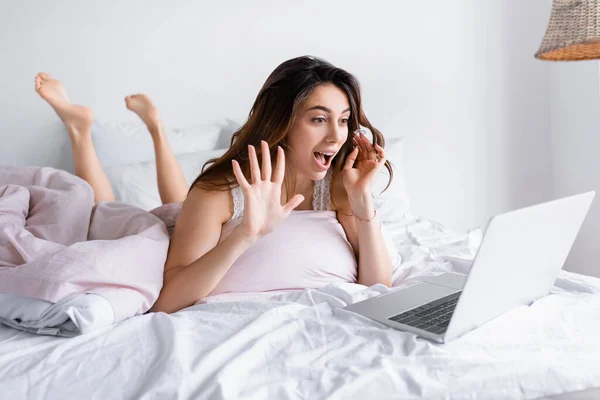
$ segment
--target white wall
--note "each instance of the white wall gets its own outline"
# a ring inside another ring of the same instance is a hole
[[[548,126],[548,65],[534,59],[533,54],[539,45],[551,10],[541,2],[503,1],[449,2],[453,6],[459,5],[459,20],[451,22],[460,26],[460,36],[451,37],[441,29],[437,36],[448,41],[421,48],[421,52],[437,52],[439,48],[449,46],[447,53],[436,58],[438,66],[425,71],[432,82],[430,86],[421,81],[416,85],[415,91],[427,88],[425,94],[427,101],[413,103],[409,112],[402,115],[404,123],[409,122],[411,131],[408,137],[408,171],[411,197],[415,200],[415,211],[461,228],[484,224],[491,215],[511,209],[547,200],[550,195],[550,168]],[[407,84],[399,81],[398,89]]]
[[[578,238],[565,265],[565,269],[600,277],[600,247],[598,243],[600,235],[600,83],[598,61],[589,61],[585,62],[551,63],[551,136],[553,196],[560,197],[591,190],[595,190],[598,194],[583,225]]]
[[[97,2],[65,1],[59,3],[42,1],[14,2],[3,0],[0,22],[0,73],[4,82],[0,94],[0,163],[20,165],[33,164],[70,168],[68,141],[57,118],[33,91],[33,76],[43,70],[61,79],[75,102],[91,106],[99,119],[117,121],[135,120],[124,108],[123,97],[132,92],[147,92],[154,98],[169,126],[244,118],[259,88],[272,69],[286,59],[303,54],[319,55],[357,75],[363,86],[367,112],[374,124],[387,135],[405,136],[407,178],[414,211],[460,229],[482,225],[494,213],[548,199],[551,195],[550,185],[549,96],[549,65],[533,59],[550,12],[550,1],[495,0],[361,1],[356,0],[288,2],[263,0],[218,2],[110,1]]]

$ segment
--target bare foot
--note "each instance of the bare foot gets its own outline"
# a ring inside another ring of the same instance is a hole
[[[89,108],[79,105],[72,104],[62,84],[58,80],[52,79],[48,74],[41,72],[35,78],[35,88],[37,93],[50,104],[68,129],[72,139],[76,139],[83,135],[91,135],[91,126],[93,118],[93,111]]]
[[[137,114],[147,126],[151,134],[154,136],[162,131],[162,123],[159,116],[158,110],[147,95],[143,94],[135,94],[126,97],[125,100],[127,108]]]

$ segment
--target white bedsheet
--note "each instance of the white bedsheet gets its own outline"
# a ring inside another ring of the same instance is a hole
[[[344,305],[390,290],[380,284],[369,288],[352,284],[335,285],[318,290],[262,295],[231,296],[221,295],[172,315],[150,314],[134,317],[115,326],[73,338],[41,336],[0,326],[0,394],[6,399],[107,399],[124,398],[147,399],[228,398],[232,399],[279,398],[341,399],[354,398],[421,398],[484,399],[531,398],[600,386],[600,280],[562,271],[552,294],[527,307],[518,308],[445,345],[435,344],[343,310]],[[464,235],[454,234],[429,221],[410,219],[391,231],[404,262],[393,278],[397,285],[411,284],[415,277],[449,271],[465,271],[470,263],[459,261],[473,255],[481,234],[477,231]],[[454,259],[454,267],[443,259]]]

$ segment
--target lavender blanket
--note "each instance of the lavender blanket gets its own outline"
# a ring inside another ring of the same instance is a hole
[[[156,300],[162,286],[164,265],[169,243],[168,233],[164,223],[155,215],[132,206],[116,202],[93,204],[93,190],[85,181],[67,172],[45,167],[0,167],[0,322],[36,333],[72,336],[112,324],[147,311]]]

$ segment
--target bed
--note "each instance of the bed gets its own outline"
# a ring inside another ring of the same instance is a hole
[[[385,292],[390,289],[378,285],[368,288],[352,284],[332,285],[321,289],[275,294],[250,294],[217,298],[170,315],[162,313],[140,315],[105,329],[72,338],[35,335],[0,326],[0,391],[6,399],[95,399],[208,398],[212,399],[281,398],[341,399],[352,398],[450,398],[454,399],[561,398],[585,398],[599,392],[582,392],[599,386],[600,380],[600,280],[562,271],[552,293],[529,307],[518,308],[445,345],[435,344],[342,310],[346,304]],[[426,219],[407,216],[391,233],[403,260],[393,277],[397,286],[408,285],[419,277],[448,271],[467,272],[481,232],[457,233]]]
[[[481,239],[481,230],[457,232],[433,221],[412,215],[400,194],[394,201],[394,210],[380,215],[398,253],[399,263],[394,267],[393,288],[377,285],[369,287],[348,283],[298,291],[218,295],[173,314],[153,313],[135,316],[113,325],[69,338],[34,334],[0,325],[0,397],[8,399],[283,399],[412,398],[443,399],[573,399],[600,398],[600,286],[600,279],[562,271],[551,293],[530,306],[520,307],[447,344],[437,344],[388,327],[343,309],[348,304],[414,283],[418,278],[448,272],[467,273]]]

